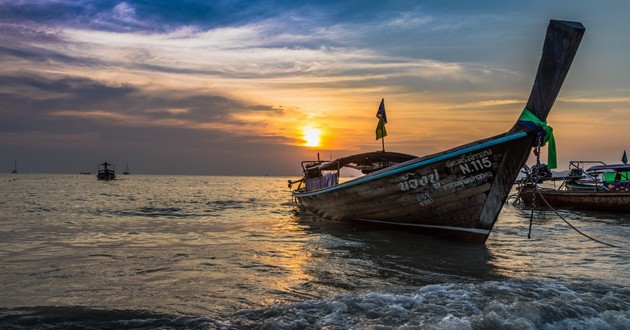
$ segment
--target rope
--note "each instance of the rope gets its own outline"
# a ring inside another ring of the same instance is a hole
[[[533,185],[532,198],[532,207],[530,215],[530,219],[528,235],[528,239],[531,239],[531,234],[533,222],[534,214],[536,207],[536,196],[538,195],[549,209],[550,209],[567,224],[578,233],[591,240],[606,246],[618,248],[618,246],[600,241],[582,232],[574,226],[558,213],[546,200],[540,191],[539,191],[537,182],[540,178],[540,148],[544,143],[542,135],[539,132],[534,149],[534,153],[536,157],[536,166],[531,171],[527,167],[527,177]]]
[[[567,224],[578,233],[591,240],[601,244],[604,245],[611,247],[619,248],[619,246],[618,246],[601,241],[590,236],[582,232],[574,226],[558,213],[558,211],[553,208],[546,200],[539,191],[535,190],[535,192],[539,194],[541,198],[545,203],[548,208],[549,208],[559,217]]]
[[[537,193],[540,194],[538,191],[538,185],[537,183],[539,178],[540,162],[540,149],[543,142],[542,140],[542,136],[540,133],[537,135],[536,144],[534,149],[534,153],[536,156],[536,165],[533,170],[530,177],[533,181],[534,189],[532,197],[532,209],[530,215],[530,220],[528,234],[528,239],[532,238],[531,237],[531,233],[533,224],[534,213],[536,206],[536,197]]]

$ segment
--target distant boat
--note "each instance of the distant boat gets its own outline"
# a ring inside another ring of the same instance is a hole
[[[14,160],[14,167],[12,171],[11,172],[11,173],[16,174],[18,173],[17,162],[18,161]]]
[[[519,197],[528,207],[545,208],[551,207],[565,209],[589,210],[609,212],[630,212],[630,164],[606,164],[600,161],[571,161],[569,167],[569,175],[562,177],[546,178],[542,181],[561,181],[560,185],[556,188],[551,188],[536,186],[532,184],[525,184],[519,187]],[[598,164],[585,169],[585,164]]]
[[[130,174],[129,170],[128,161],[126,164],[126,168],[124,172],[123,171],[123,175],[128,175]]]
[[[99,164],[97,175],[97,179],[99,180],[103,180],[107,181],[110,180],[114,180],[116,177],[115,170],[115,166],[112,164],[105,162],[101,164]],[[113,166],[110,169],[109,166]]]
[[[520,169],[524,165],[537,138],[536,130],[518,121],[508,132],[438,153],[422,157],[386,152],[375,152],[351,156],[329,161],[302,161],[303,177],[289,185],[300,183],[292,193],[293,198],[303,210],[326,219],[366,225],[412,230],[443,236],[474,243],[485,243],[495,223]],[[552,20],[549,25],[538,70],[526,109],[541,122],[545,121],[565,78],[585,30],[581,23]],[[366,175],[339,183],[339,170],[343,167],[351,167],[360,170]]]

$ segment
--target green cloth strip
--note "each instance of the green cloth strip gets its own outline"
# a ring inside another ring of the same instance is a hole
[[[545,133],[542,142],[543,147],[548,141],[548,168],[553,169],[557,168],[557,159],[555,138],[553,132],[553,128],[547,125],[547,123],[542,121],[536,116],[532,113],[526,108],[525,108],[522,113],[518,120],[520,121],[529,122],[533,123],[542,129]]]

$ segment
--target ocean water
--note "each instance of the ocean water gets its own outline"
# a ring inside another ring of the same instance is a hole
[[[584,233],[616,247],[604,246],[577,233],[552,212],[535,212],[530,240],[527,236],[531,212],[507,203],[486,245],[479,246],[397,231],[378,231],[322,220],[300,212],[291,202],[286,177],[248,177],[128,175],[111,182],[98,182],[94,175],[1,174],[0,185],[0,329],[239,329],[243,328],[298,329],[630,329],[630,215],[560,211],[560,215]]]

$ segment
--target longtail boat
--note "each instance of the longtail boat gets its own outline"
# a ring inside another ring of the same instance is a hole
[[[544,178],[543,182],[554,182],[553,188],[543,185],[537,186],[530,180],[525,180],[518,189],[518,196],[525,206],[544,209],[549,208],[611,212],[630,212],[630,165],[626,163],[620,164],[606,164],[600,161],[570,161],[569,172],[567,176]],[[586,168],[586,164],[597,164]],[[554,184],[559,181],[559,187]]]
[[[293,198],[302,209],[325,219],[414,230],[453,238],[474,243],[484,244],[494,225],[521,168],[527,160],[533,146],[544,131],[520,119],[508,132],[470,143],[438,153],[421,157],[395,153],[375,152],[346,157],[330,161],[320,161],[302,162],[304,177],[290,184],[299,182],[299,186],[292,193]],[[526,110],[537,119],[532,122],[539,126],[543,125],[567,74],[585,30],[581,23],[551,20],[548,26],[541,59]],[[339,169],[346,166],[361,169],[365,175],[339,183]]]

